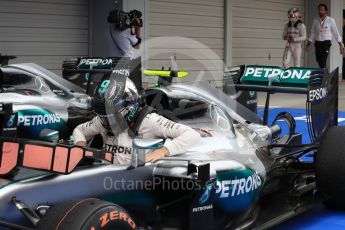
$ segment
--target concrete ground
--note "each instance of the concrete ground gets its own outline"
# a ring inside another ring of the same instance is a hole
[[[305,108],[306,96],[302,95],[284,94],[273,94],[275,95],[271,95],[270,106],[273,107],[296,108]],[[339,111],[345,111],[345,82],[340,81],[339,84],[339,99],[338,103],[339,107]],[[266,93],[258,93],[258,104],[260,107],[265,105]]]

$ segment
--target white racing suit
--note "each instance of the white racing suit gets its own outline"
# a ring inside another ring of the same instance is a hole
[[[139,127],[137,135],[141,138],[161,138],[166,139],[164,145],[169,151],[170,155],[173,155],[183,153],[191,146],[197,144],[200,139],[200,135],[198,132],[187,126],[182,124],[176,123],[155,113],[150,113],[144,117]],[[114,153],[114,164],[129,164],[131,160],[131,155],[133,151],[132,144],[133,138],[128,134],[128,129],[116,136],[112,136],[108,135],[108,130],[104,128],[99,117],[97,115],[95,118],[88,122],[81,124],[74,129],[73,134],[74,142],[84,141],[88,140],[97,134],[101,134],[104,146],[108,152]]]
[[[289,22],[285,25],[283,35],[283,39],[288,38],[294,38],[294,42],[288,42],[284,52],[283,59],[283,65],[285,69],[289,68],[290,67],[290,63],[292,62],[294,67],[300,67],[301,63],[302,46],[302,42],[306,40],[306,28],[303,22],[299,21],[295,22],[297,23],[293,23]]]

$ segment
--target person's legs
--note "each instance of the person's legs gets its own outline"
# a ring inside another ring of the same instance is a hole
[[[286,47],[284,52],[283,59],[283,66],[285,69],[289,68],[292,56],[291,48],[291,44],[289,47]]]
[[[301,57],[302,48],[301,43],[295,43],[293,44],[292,45],[292,52],[294,64],[294,67],[300,67]]]
[[[331,45],[331,41],[325,41],[323,44],[323,55],[321,61],[322,61],[322,65],[323,67],[321,68],[326,68],[327,66],[327,61],[329,54]]]
[[[320,42],[316,41],[315,44],[315,49],[316,59],[318,63],[320,68],[325,68],[327,63],[327,59],[329,54],[329,52],[331,45],[331,41],[326,41]]]
[[[320,65],[321,61],[320,59],[321,47],[320,49],[321,45],[320,42],[317,41],[316,40],[314,45],[315,47],[315,52],[316,60],[320,68],[321,67],[321,63]]]

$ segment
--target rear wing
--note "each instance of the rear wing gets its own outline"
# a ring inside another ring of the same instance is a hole
[[[109,57],[105,58],[99,57],[80,57],[69,59],[64,61],[62,65],[62,76],[67,80],[85,89],[87,94],[91,96],[94,96],[98,86],[100,85],[100,83],[109,78],[111,73],[116,72],[116,73],[130,78],[140,90],[142,86],[141,58],[132,59],[124,57]]]
[[[338,124],[338,68],[329,74],[327,69],[307,68],[290,68],[285,70],[279,67],[273,66],[252,66],[243,66],[235,68],[230,72],[235,78],[234,85],[237,90],[245,90],[259,92],[266,92],[267,96],[264,114],[264,124],[267,124],[267,120],[269,111],[269,102],[271,94],[280,93],[299,94],[306,95],[306,111],[308,128],[310,136],[313,142],[318,141],[321,136],[327,128]]]
[[[241,83],[245,84],[262,85],[268,85],[269,81],[269,78],[272,78],[272,85],[277,85],[281,87],[307,88],[310,75],[312,72],[317,70],[317,68],[304,68],[296,67],[285,69],[275,66],[264,66],[250,65],[245,67],[244,72],[240,79]]]

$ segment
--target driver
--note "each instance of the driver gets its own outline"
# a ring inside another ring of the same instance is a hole
[[[114,156],[114,164],[129,164],[131,160],[131,154],[133,150],[132,143],[134,137],[145,138],[161,138],[166,139],[163,147],[146,154],[146,162],[151,162],[162,157],[183,153],[188,150],[189,146],[198,142],[201,138],[199,133],[193,129],[185,125],[173,122],[153,112],[153,108],[146,106],[140,106],[139,101],[139,94],[134,84],[130,79],[126,79],[123,95],[118,99],[108,99],[115,97],[116,91],[111,89],[109,95],[102,94],[94,97],[92,103],[97,116],[90,121],[79,125],[73,130],[73,137],[75,145],[85,146],[87,140],[100,133],[103,139],[104,146],[108,152],[112,152]],[[109,102],[113,105],[109,110]]]

